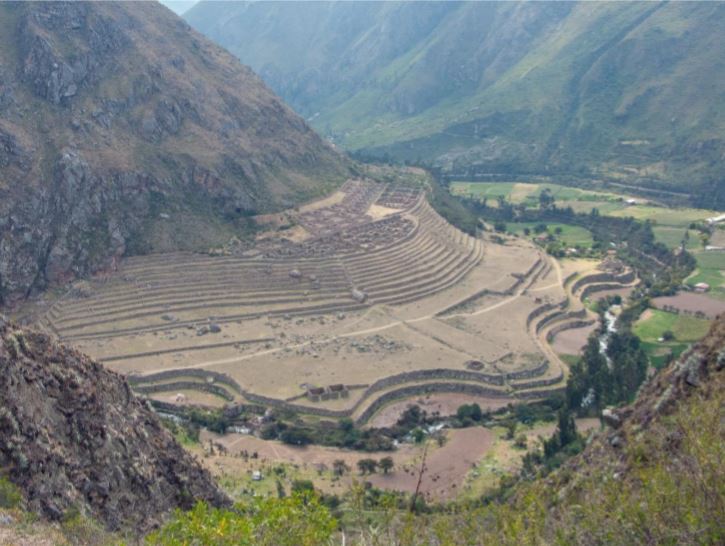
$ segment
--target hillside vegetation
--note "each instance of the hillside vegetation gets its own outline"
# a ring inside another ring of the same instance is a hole
[[[725,148],[723,115],[725,7],[722,3],[629,3],[350,2],[201,2],[184,15],[190,24],[231,51],[253,68],[313,125],[345,147],[364,154],[413,161],[430,161],[452,172],[510,172],[602,177],[633,185],[691,194],[692,201],[704,206],[699,190],[707,188],[707,205],[723,207],[724,197],[719,166]]]

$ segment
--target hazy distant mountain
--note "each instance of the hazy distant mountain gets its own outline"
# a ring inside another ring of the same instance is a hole
[[[185,248],[206,248],[239,232],[249,214],[284,207],[323,192],[347,177],[347,162],[233,56],[205,39],[158,2],[5,2],[0,8],[0,303],[40,287],[110,265],[120,255],[136,252]]]
[[[159,0],[160,2],[171,10],[178,15],[182,15],[196,4],[198,0]]]
[[[709,183],[712,187],[722,180],[722,161],[725,156],[725,3],[565,2],[339,2],[200,2],[185,15],[190,24],[236,54],[317,127],[347,148],[408,159],[433,159],[452,170],[564,172],[594,173],[652,185],[666,184],[675,189],[684,182]]]

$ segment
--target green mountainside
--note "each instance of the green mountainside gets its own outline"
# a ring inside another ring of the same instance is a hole
[[[721,162],[725,151],[723,107],[725,103],[725,6],[721,3],[628,3],[348,2],[200,2],[184,15],[190,25],[224,46],[259,73],[267,83],[322,132],[346,148],[367,154],[413,161],[430,161],[452,172],[566,174],[617,179],[627,183],[695,194],[693,188],[719,189],[722,185]]]

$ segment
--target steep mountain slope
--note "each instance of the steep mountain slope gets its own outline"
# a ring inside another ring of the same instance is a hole
[[[159,523],[163,515],[176,507],[190,508],[197,499],[221,506],[227,502],[210,477],[162,426],[157,416],[141,401],[135,397],[124,380],[78,352],[55,343],[47,335],[17,329],[0,315],[0,470],[24,492],[27,508],[54,520],[73,510],[79,510],[101,521],[110,529],[130,529],[144,531]]]
[[[347,178],[347,162],[286,106],[251,71],[156,2],[21,2],[0,4],[0,288],[0,304],[53,282],[111,265],[115,258],[129,252],[201,247],[228,237],[245,225],[247,215],[287,206],[325,191]]]
[[[721,3],[531,3],[445,2],[403,3],[323,2],[301,5],[295,2],[199,3],[184,16],[190,24],[238,55],[319,129],[350,149],[411,160],[433,160],[450,171],[566,173],[620,178],[630,182],[688,192],[692,183],[716,189],[725,152],[723,107],[725,103],[725,6]]]
[[[546,479],[537,482],[522,492],[536,495],[540,502],[542,531],[549,536],[557,536],[570,544],[720,544],[725,538],[722,515],[725,510],[725,472],[722,467],[725,447],[725,315],[716,320],[707,336],[675,362],[644,384],[633,404],[603,416],[609,426],[578,455]],[[519,508],[532,499],[519,495]]]

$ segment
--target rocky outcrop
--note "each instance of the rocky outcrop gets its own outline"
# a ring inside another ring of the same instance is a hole
[[[4,32],[0,38],[0,208],[0,306],[48,286],[109,267],[123,254],[180,249],[205,249],[229,238],[229,233],[245,228],[249,214],[282,208],[319,193],[321,181],[330,187],[348,176],[348,162],[308,128],[304,121],[283,104],[248,68],[198,34],[158,3],[29,2],[0,4]]]
[[[80,510],[103,522],[110,529],[123,529],[143,532],[159,524],[166,513],[177,507],[190,508],[197,499],[217,505],[225,504],[228,500],[217,488],[210,476],[172,437],[145,403],[135,397],[122,377],[105,369],[82,354],[55,343],[47,335],[18,329],[0,317],[0,468],[24,493],[26,507],[52,520],[61,519],[67,511]]]

